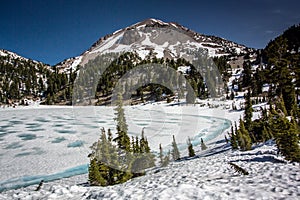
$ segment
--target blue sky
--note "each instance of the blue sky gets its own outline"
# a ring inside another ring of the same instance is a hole
[[[177,22],[197,32],[212,35],[218,36],[255,48],[263,48],[270,40],[274,38],[291,25],[300,23],[300,0],[250,0],[246,1],[242,0],[223,0],[217,1],[185,0],[160,0],[138,1],[134,0],[130,1],[122,0],[56,0],[0,0],[0,49],[6,49],[17,53],[25,57],[41,61],[53,65],[67,58],[79,55],[93,44],[98,38],[130,25],[148,18],[157,18],[167,22]]]

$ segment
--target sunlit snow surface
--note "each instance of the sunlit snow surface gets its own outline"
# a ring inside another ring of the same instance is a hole
[[[1,117],[0,126],[0,156],[1,162],[0,191],[6,189],[11,189],[38,183],[41,180],[49,181],[81,174],[86,173],[89,160],[87,156],[90,152],[90,147],[99,137],[101,127],[110,128],[114,134],[115,130],[114,111],[112,107],[44,107],[40,106],[39,108],[5,109],[0,110]],[[158,146],[160,142],[167,152],[174,134],[180,150],[185,150],[187,137],[189,136],[195,146],[199,145],[201,138],[208,142],[220,134],[230,126],[230,121],[223,119],[224,115],[223,111],[216,112],[212,110],[204,109],[195,106],[161,105],[155,105],[150,104],[137,106],[126,107],[126,118],[129,125],[129,133],[133,136],[139,136],[143,128],[150,145],[154,152],[158,150]]]

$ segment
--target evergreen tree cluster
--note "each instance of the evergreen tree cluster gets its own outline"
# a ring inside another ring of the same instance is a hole
[[[253,60],[254,56],[252,55],[252,60],[249,54],[244,56],[241,70],[242,74],[240,78],[236,78],[232,83],[232,88],[227,88],[227,99],[234,99],[234,92],[238,91],[241,92],[251,88],[251,97],[260,97],[267,98],[267,100],[274,103],[278,97],[282,97],[288,114],[290,115],[295,105],[300,103],[298,98],[300,95],[300,64],[299,39],[300,25],[292,26],[281,35],[268,43],[268,44],[264,49],[255,51],[256,60]],[[230,76],[230,68],[228,62],[232,61],[233,58],[229,56],[223,56],[218,58],[214,58],[214,61],[218,67],[219,70],[222,74],[223,80],[226,82]],[[268,86],[269,90],[267,94],[263,89],[264,84]]]
[[[251,150],[252,143],[264,142],[271,139],[274,139],[278,148],[278,150],[286,159],[291,161],[300,162],[300,133],[299,118],[295,118],[294,116],[288,116],[284,103],[283,99],[279,97],[274,105],[270,104],[269,106],[269,110],[261,108],[261,118],[253,121],[251,120],[252,116],[251,101],[249,98],[246,98],[246,107],[244,116],[244,120],[240,119],[240,125],[238,130],[235,124],[235,131],[232,125],[231,129],[230,140],[232,149],[239,149],[244,151]],[[295,110],[291,113],[297,112],[299,111]],[[249,109],[246,109],[248,105]]]
[[[287,160],[294,161],[299,161],[300,152],[299,148],[300,134],[299,124],[300,120],[299,107],[299,99],[300,73],[300,66],[299,37],[300,25],[293,26],[268,44],[264,50],[257,52],[257,60],[252,64],[249,60],[244,62],[243,69],[243,75],[239,85],[239,90],[249,90],[245,97],[245,111],[244,118],[240,120],[239,127],[232,128],[230,135],[231,144],[233,149],[250,150],[253,143],[264,142],[271,139],[275,140],[278,150]],[[261,115],[259,119],[252,121],[252,102],[251,97],[264,96],[262,89],[263,84],[268,84],[269,88],[267,98],[269,109],[261,108]],[[250,65],[257,64],[256,71]]]
[[[235,122],[235,130],[232,125],[231,129],[230,140],[233,149],[238,149],[238,148],[243,151],[251,150],[252,144],[256,139],[255,137],[251,137],[252,132],[252,102],[250,98],[250,91],[249,91],[246,96],[245,106],[244,121],[240,118],[239,125],[239,130]]]
[[[128,72],[138,66],[150,64],[158,64],[162,67],[161,74],[141,74],[138,79],[126,80],[127,81],[123,88],[125,91],[129,91],[129,89],[136,85],[141,85],[131,96],[139,99],[143,102],[145,98],[158,101],[163,100],[163,99],[174,95],[174,88],[178,88],[178,94],[181,99],[187,90],[185,80],[187,80],[192,89],[189,94],[195,94],[194,96],[204,98],[208,97],[206,85],[199,71],[189,62],[182,58],[175,59],[148,57],[141,59],[135,52],[128,52],[120,55],[111,53],[98,56],[94,59],[89,61],[80,71],[78,77],[78,82],[81,87],[77,90],[81,96],[77,99],[82,100],[90,98],[94,98],[98,100],[97,104],[102,105],[107,104],[107,97],[111,95],[116,86],[117,82]],[[177,71],[179,66],[190,66],[190,70],[180,75]],[[155,80],[163,80],[169,82],[167,83],[168,87],[162,84],[155,83]],[[144,83],[144,79],[152,79],[151,83]],[[170,68],[173,69],[172,73],[163,73]],[[193,102],[196,100],[190,98],[188,102]],[[96,80],[100,80],[97,82],[93,82]]]
[[[171,147],[172,145],[171,153],[169,150],[168,154],[164,155],[162,146],[161,145],[160,143],[159,148],[159,161],[161,167],[167,166],[170,160],[170,155],[172,156],[172,160],[175,161],[179,160],[181,159],[180,152],[177,145],[175,138],[175,137],[173,134],[172,140]],[[188,155],[189,157],[193,157],[196,155],[194,149],[193,145],[189,136],[187,140]],[[207,148],[202,138],[201,139],[201,150],[206,150]]]
[[[117,134],[116,132],[117,137],[113,139],[113,136],[110,130],[108,130],[108,136],[106,135],[104,127],[101,132],[100,139],[91,146],[92,152],[89,156],[90,157],[89,176],[89,181],[91,185],[105,186],[117,184],[125,182],[130,179],[144,174],[146,169],[155,166],[155,158],[150,149],[147,139],[144,134],[144,129],[140,140],[138,137],[130,139],[127,133],[128,130],[123,107],[122,106],[122,95],[119,95],[116,110]]]

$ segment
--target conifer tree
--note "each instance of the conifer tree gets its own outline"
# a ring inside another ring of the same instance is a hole
[[[272,133],[264,124],[262,132],[262,136],[263,142],[267,142],[265,141],[272,139],[273,137]]]
[[[276,139],[276,142],[279,150],[285,158],[287,160],[294,162],[300,162],[300,155],[299,138],[295,129],[294,128],[290,128],[290,129],[286,131],[281,134],[280,133]]]
[[[171,155],[170,150],[168,153],[164,158],[163,162],[162,167],[165,167],[169,164],[170,160],[170,153]]]
[[[244,151],[251,150],[252,143],[251,138],[248,131],[246,129],[244,125],[244,123],[242,119],[240,119],[240,127],[238,131],[238,138],[240,149]]]
[[[280,78],[279,89],[280,90],[288,115],[290,115],[294,105],[296,105],[296,100],[295,87],[293,82],[293,78],[290,74],[290,70],[286,68],[288,67],[286,66],[285,66],[281,69],[284,70],[284,68],[286,72],[284,72],[280,73],[283,74],[284,73],[285,75],[281,80]]]
[[[141,157],[142,155],[144,169],[149,168],[155,166],[155,158],[154,160],[155,156],[150,152],[150,148],[148,142],[148,141],[144,134],[144,127],[142,130],[142,134],[140,142],[140,152],[142,153]]]
[[[287,112],[284,101],[283,100],[282,95],[281,95],[275,105],[276,105],[276,109],[280,111],[282,113],[283,113],[284,116],[287,116],[288,113]]]
[[[202,138],[201,139],[201,150],[206,150],[207,148],[207,147],[204,142]]]
[[[195,152],[193,148],[193,146],[189,137],[188,138],[187,144],[188,146],[189,157],[194,157],[195,156]]]
[[[234,133],[234,129],[232,125],[231,128],[230,141],[232,149],[238,149],[237,136],[235,132]]]
[[[243,78],[242,85],[243,87],[247,87],[250,86],[250,85],[252,81],[251,74],[252,76],[251,66],[249,61],[245,61],[243,64]]]
[[[224,137],[226,143],[228,144],[229,141],[226,135]]]
[[[231,129],[231,133],[232,135],[236,132],[234,132],[234,128],[232,124]]]
[[[136,139],[135,146],[136,149],[134,151],[132,165],[132,170],[134,173],[134,177],[139,176],[145,174],[145,169],[155,166],[155,161],[154,157],[156,157],[150,152],[150,148],[147,139],[144,134],[144,129],[143,129],[141,138],[139,141],[137,137]]]
[[[236,135],[237,142],[238,146],[240,149],[241,150],[243,150],[245,146],[245,143],[244,138],[240,130],[237,130]]]
[[[245,129],[249,131],[251,131],[252,127],[251,128],[252,122],[252,115],[253,117],[252,111],[253,113],[251,98],[251,94],[249,90],[248,92],[245,99],[245,111],[244,115],[245,125]]]
[[[141,150],[138,136],[136,136],[135,145],[136,150],[135,148],[135,150],[136,152],[134,153],[141,153]]]
[[[169,164],[170,158],[170,150],[164,157],[163,151],[163,149],[160,143],[159,148],[160,152],[159,153],[160,165],[161,167],[165,167]]]
[[[237,133],[237,129],[238,131],[236,120],[235,123],[235,128],[234,126],[235,130],[234,128],[235,132],[236,133]]]
[[[163,150],[161,144],[159,144],[159,156],[160,162],[160,166],[163,166],[164,161]]]
[[[299,130],[295,123],[291,122],[285,117],[280,115],[274,111],[273,112],[273,113],[270,117],[270,125],[272,129],[279,152],[288,160],[291,161],[300,162],[300,155],[299,138],[298,133],[299,135]]]
[[[134,137],[132,135],[131,140],[131,150],[133,153],[137,153],[136,150],[136,145]]]
[[[106,181],[105,180],[101,175],[99,167],[96,159],[94,159],[96,158],[92,159],[89,167],[89,179],[90,185],[96,185],[94,186],[102,185],[102,186],[106,185]]]
[[[125,113],[123,107],[123,101],[122,94],[118,92],[116,104],[117,106],[115,109],[116,113],[115,114],[117,115],[115,119],[117,122],[117,137],[113,140],[117,142],[119,148],[128,151],[126,152],[130,152],[130,139],[128,135],[127,134],[128,130],[128,126],[126,122]]]
[[[111,166],[117,167],[118,165],[113,158],[114,158],[115,152],[112,152],[113,148],[109,142],[108,141],[106,137],[104,127],[101,131],[100,139],[95,143],[93,144],[92,149],[93,151],[91,155],[91,160],[89,170],[89,180],[92,185],[98,185],[105,186],[112,183],[110,182],[109,173],[111,169],[110,165]]]
[[[132,178],[136,174],[132,174],[133,167],[133,161],[132,153],[127,151],[124,152],[124,149],[118,148],[113,145],[111,139],[107,139],[104,128],[103,128],[101,133],[100,138],[97,142],[93,144],[92,149],[93,150],[90,156],[91,160],[89,170],[89,180],[92,185],[102,185],[100,186],[112,185],[122,183]]]
[[[112,142],[112,136],[111,129],[108,129],[108,141],[111,142]]]
[[[175,136],[173,134],[172,149],[172,157],[174,161],[175,159],[175,161],[180,159],[180,153],[178,149],[177,144],[175,140]]]
[[[238,149],[237,136],[234,132],[231,136],[230,141],[232,148],[233,149]]]

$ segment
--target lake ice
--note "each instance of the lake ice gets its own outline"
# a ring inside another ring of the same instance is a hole
[[[0,190],[19,187],[38,183],[42,179],[48,181],[80,174],[87,172],[87,165],[90,159],[86,156],[90,153],[90,146],[98,139],[101,127],[110,128],[115,133],[114,109],[111,107],[45,107],[40,106],[39,108],[5,109],[0,109],[0,157],[1,163]],[[201,138],[208,142],[220,134],[230,126],[230,121],[225,119],[222,112],[212,113],[215,111],[204,110],[194,106],[139,105],[125,108],[126,119],[129,126],[129,134],[133,136],[140,136],[142,128],[145,128],[145,134],[153,151],[157,151],[160,142],[166,151],[170,148],[172,135],[175,135],[180,150],[186,149],[186,141],[188,136],[191,137],[193,145],[199,145]]]

